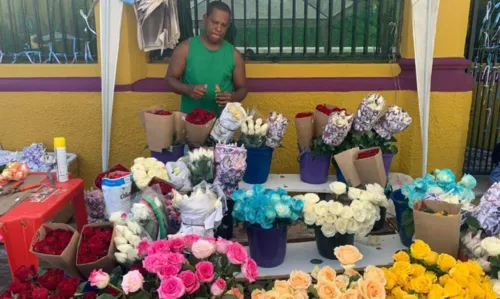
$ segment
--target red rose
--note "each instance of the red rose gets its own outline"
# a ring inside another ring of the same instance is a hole
[[[78,249],[77,258],[77,264],[85,264],[94,262],[98,260],[107,255],[111,243],[112,231],[112,227],[86,227],[82,233],[82,238]]]
[[[11,299],[13,298],[10,292],[8,291],[6,291],[0,295],[0,299]]]
[[[71,278],[67,278],[63,280],[59,283],[57,287],[59,294],[60,294],[66,298],[72,298],[76,292],[78,288],[79,284],[79,279],[75,277]]]
[[[111,295],[114,297],[118,296],[120,294],[118,290],[112,288],[108,288],[104,290],[104,293]]]
[[[373,149],[359,153],[358,155],[358,159],[363,159],[375,156],[377,153],[378,155],[379,149],[377,148],[375,149]]]
[[[48,269],[42,276],[38,277],[37,282],[39,285],[51,291],[55,290],[60,281],[64,280],[64,273],[62,270],[58,269]]]
[[[66,299],[63,295],[59,294],[53,294],[49,296],[48,299]]]
[[[36,269],[34,265],[30,265],[32,266],[22,266],[16,271],[15,276],[19,281],[24,282],[28,282],[32,279],[36,277],[37,273]]]
[[[172,115],[172,113],[168,111],[164,110],[160,109],[162,110],[157,110],[153,112],[148,112],[156,115],[161,115],[165,116]]]
[[[97,294],[94,292],[86,292],[85,294],[84,292],[83,299],[95,299],[97,298]]]
[[[8,288],[8,292],[12,293],[13,294],[18,294],[29,291],[31,288],[30,284],[26,283],[24,283],[17,281],[15,281],[9,285]]]
[[[140,272],[143,276],[146,276],[147,272],[142,265],[136,264],[138,265],[133,265],[131,266],[129,271],[133,271],[136,270]]]
[[[333,111],[334,108],[330,108],[325,105],[326,104],[321,104],[316,106],[316,110],[317,110],[329,116]]]
[[[310,117],[314,114],[311,112],[303,112],[296,114],[296,117],[294,118],[305,118]]]
[[[37,287],[32,290],[31,297],[33,299],[46,299],[49,297],[50,293],[46,288]]]
[[[215,113],[211,112],[208,111],[201,108],[196,108],[192,110],[192,112],[186,115],[186,121],[195,125],[203,125],[207,123],[211,120],[216,117]]]
[[[184,245],[184,241],[182,238],[178,238],[176,239],[170,240],[169,244],[171,252],[178,253],[182,253],[184,249],[185,243]]]
[[[51,230],[50,228],[46,227],[46,234],[45,239],[41,240],[34,244],[34,251],[40,253],[54,255],[58,255],[62,254],[62,253],[69,243],[72,237],[73,233],[62,229]]]

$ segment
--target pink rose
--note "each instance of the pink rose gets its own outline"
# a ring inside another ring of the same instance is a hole
[[[208,241],[214,244],[216,243],[216,239],[213,237],[205,237],[204,240]]]
[[[166,255],[167,259],[167,262],[174,265],[181,266],[186,262],[184,255],[179,253],[170,253]]]
[[[242,270],[241,270],[244,277],[250,282],[254,282],[258,276],[259,275],[257,265],[255,261],[253,259],[249,258],[242,266]]]
[[[157,289],[159,297],[159,298],[164,299],[175,299],[180,298],[184,295],[186,290],[185,289],[183,282],[180,278],[176,277],[169,277],[164,280],[162,280],[162,281],[158,290]]]
[[[200,287],[200,283],[196,277],[195,273],[191,271],[187,270],[180,273],[178,276],[183,282],[184,285],[187,293],[192,294],[197,291]]]
[[[242,264],[248,259],[248,255],[246,249],[240,244],[236,242],[234,242],[227,247],[227,256],[229,261],[233,264]]]
[[[218,296],[222,295],[226,287],[226,281],[220,278],[218,278],[212,285],[210,290],[211,290],[212,295],[217,296]]]
[[[144,281],[144,278],[141,273],[137,270],[133,270],[124,275],[122,281],[121,286],[125,294],[134,293],[141,289],[143,285]]]
[[[148,255],[157,254],[157,253],[161,253],[165,254],[170,252],[170,245],[168,240],[160,240],[153,242],[148,248]]]
[[[170,240],[179,239],[177,238],[183,239],[185,236],[186,235],[182,233],[179,233],[170,235],[167,236],[169,240]]]
[[[196,276],[200,282],[208,282],[206,283],[213,281],[214,277],[214,268],[212,263],[207,261],[203,261],[205,262],[200,262],[195,266],[196,270]]]
[[[164,265],[168,264],[167,254],[153,254],[145,257],[143,261],[143,266],[148,272],[156,274]]]
[[[88,278],[88,282],[89,280],[91,286],[96,287],[99,289],[103,289],[107,287],[108,283],[109,283],[110,277],[107,273],[103,272],[102,269],[97,270],[99,271],[93,270]]]
[[[181,268],[178,265],[168,264],[162,267],[161,267],[158,273],[159,278],[162,280],[171,276],[176,276],[179,272]]]
[[[145,239],[144,238],[137,246],[138,254],[142,256],[146,256],[148,252],[148,249],[150,245],[148,241]]]
[[[227,252],[227,247],[232,244],[232,242],[227,240],[220,237],[217,240],[216,245],[216,249],[218,253],[222,254],[226,254]]]
[[[189,235],[184,236],[185,248],[190,250],[194,242],[198,241],[200,238],[200,236],[193,234]]]
[[[182,253],[184,249],[184,240],[181,238],[177,238],[170,241],[170,251],[176,253]]]
[[[209,241],[203,240],[197,240],[199,241],[194,242],[191,249],[194,256],[198,259],[204,259],[210,257],[215,251],[215,245]]]

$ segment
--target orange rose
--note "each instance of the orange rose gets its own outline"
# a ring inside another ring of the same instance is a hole
[[[379,282],[383,285],[385,286],[386,282],[386,280],[385,275],[383,270],[377,267],[373,266],[369,266],[365,268],[364,275],[364,279],[367,280],[374,280]]]
[[[308,295],[307,291],[303,290],[298,290],[296,291],[292,294],[294,299],[309,299],[309,295]]]
[[[348,288],[350,280],[348,276],[344,275],[340,275],[336,277],[334,282],[337,287],[342,291],[344,291]]]
[[[341,291],[337,288],[333,282],[323,281],[322,281],[317,284],[317,291],[320,299],[330,299],[339,297],[341,295]]]
[[[334,251],[334,253],[337,258],[342,265],[347,266],[351,266],[355,264],[355,263],[363,258],[363,256],[355,246],[350,245],[346,245],[344,246],[336,247]]]
[[[317,280],[320,281],[326,280],[327,281],[332,282],[335,280],[336,276],[336,271],[332,268],[330,266],[326,266],[321,269],[320,270],[317,275]]]
[[[289,278],[288,283],[294,290],[306,290],[308,289],[312,282],[312,277],[307,273],[303,271],[292,271]]]
[[[280,294],[279,297],[279,299],[294,299],[294,296],[293,295],[288,293],[283,293],[285,294]]]
[[[340,295],[339,299],[357,299],[361,298],[361,297],[358,290],[350,289]]]
[[[358,282],[358,288],[359,292],[363,298],[368,299],[382,299],[386,298],[386,295],[384,285],[379,282],[375,280],[370,280],[360,279]]]
[[[265,293],[264,294],[264,299],[279,299],[280,295],[278,292],[274,291],[269,291]]]
[[[283,280],[276,280],[274,284],[274,286],[273,290],[279,293],[280,294],[287,294],[291,293],[291,288],[288,282]]]
[[[226,293],[226,294],[233,295],[239,299],[244,299],[243,293],[242,295],[240,291],[238,288],[232,288],[231,290]]]
[[[264,297],[265,291],[259,289],[255,289],[257,290],[252,291],[251,295],[251,299],[264,299]]]

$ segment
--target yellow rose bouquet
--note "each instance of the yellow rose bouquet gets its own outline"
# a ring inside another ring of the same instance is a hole
[[[417,240],[411,245],[410,250],[400,251],[393,255],[394,263],[391,268],[382,268],[385,276],[386,283],[385,288],[387,292],[387,298],[405,299],[416,298],[489,298],[493,299],[497,297],[489,278],[478,263],[473,261],[462,262],[447,254],[439,254],[432,250],[429,245],[421,240]]]
[[[355,263],[363,257],[357,248],[350,245],[336,247],[335,255],[345,269],[344,273],[340,275],[330,266],[326,266],[320,269],[317,265],[311,274],[301,271],[292,271],[288,280],[277,280],[272,283],[269,290],[257,289],[253,290],[251,294],[251,299],[286,298],[296,299],[317,298],[324,299],[339,298],[344,299],[355,298],[378,299],[386,298],[386,292],[385,288],[386,280],[384,272],[382,269],[373,266],[369,266],[363,271],[363,275],[353,269]]]

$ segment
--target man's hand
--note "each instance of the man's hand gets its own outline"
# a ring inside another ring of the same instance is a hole
[[[204,97],[207,91],[205,85],[192,85],[191,88],[189,95],[190,97],[194,99],[199,100]]]
[[[227,103],[232,102],[233,102],[233,93],[227,92],[223,92],[225,93],[220,93],[216,94],[216,103],[221,107],[225,107]]]

